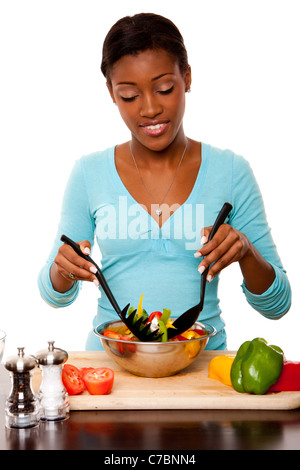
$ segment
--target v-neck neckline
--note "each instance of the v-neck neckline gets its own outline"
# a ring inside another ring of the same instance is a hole
[[[198,190],[201,186],[206,173],[207,161],[207,148],[206,144],[201,143],[201,161],[197,176],[192,189],[186,200],[166,219],[164,223],[160,226],[156,219],[146,210],[144,206],[137,201],[128,190],[121,178],[117,170],[115,160],[115,153],[117,145],[113,146],[108,153],[109,164],[111,168],[114,181],[122,194],[127,196],[132,202],[140,207],[143,212],[145,212],[158,229],[158,230],[162,231],[165,225],[167,225],[171,222],[173,217],[175,213],[183,209],[184,206],[193,202],[194,196]]]

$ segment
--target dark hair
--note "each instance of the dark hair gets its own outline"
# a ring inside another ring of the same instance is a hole
[[[172,55],[178,62],[181,72],[184,73],[188,70],[188,57],[183,38],[179,30],[172,21],[162,16],[150,13],[142,13],[132,16],[127,16],[117,21],[108,32],[103,44],[101,70],[106,79],[110,82],[110,71],[115,62],[125,55],[135,55],[141,52],[149,49],[154,50],[161,49],[166,51]]]

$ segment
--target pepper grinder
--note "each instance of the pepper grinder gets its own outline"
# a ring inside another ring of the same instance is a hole
[[[39,390],[38,395],[40,406],[40,418],[43,420],[47,420],[51,421],[62,420],[67,417],[69,403],[68,400],[68,395],[62,381],[61,375],[63,363],[68,359],[68,353],[62,349],[54,347],[54,341],[48,341],[48,349],[39,351],[36,355],[38,362],[38,364],[42,372],[42,381]]]
[[[35,358],[31,356],[25,356],[24,347],[17,348],[18,352],[17,356],[12,356],[6,360],[5,367],[10,373],[12,384],[10,395],[6,401],[5,410],[5,423],[7,428],[27,428],[37,426],[39,423],[39,406],[37,398],[32,389],[32,378],[33,370],[36,366],[37,362]]]

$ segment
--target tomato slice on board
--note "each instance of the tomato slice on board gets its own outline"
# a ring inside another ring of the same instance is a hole
[[[80,393],[85,389],[85,385],[83,380],[81,376],[80,370],[76,367],[70,364],[65,364],[62,371],[62,381],[69,395],[76,395]]]
[[[95,369],[92,367],[84,367],[79,369],[81,377],[83,378],[85,374],[89,371],[91,371]]]
[[[105,395],[111,392],[114,380],[114,373],[112,369],[108,368],[96,368],[91,371],[88,371],[84,376],[84,382],[87,389],[90,394],[95,395]]]

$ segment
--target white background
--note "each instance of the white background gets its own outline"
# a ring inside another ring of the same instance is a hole
[[[49,253],[57,227],[64,188],[73,163],[80,156],[127,140],[130,136],[108,94],[100,69],[102,43],[108,30],[114,22],[124,15],[150,11],[167,16],[176,23],[184,36],[193,73],[192,91],[187,97],[185,129],[188,136],[221,148],[229,148],[247,158],[250,162],[262,191],[268,217],[276,244],[293,288],[293,304],[289,313],[279,321],[266,320],[248,306],[240,289],[241,277],[238,266],[231,266],[223,272],[220,284],[221,305],[227,326],[228,349],[237,349],[244,340],[260,336],[283,348],[288,359],[300,360],[299,341],[300,322],[298,276],[299,250],[299,134],[300,84],[299,51],[300,37],[298,0],[221,0],[176,2],[168,0],[104,2],[100,0],[0,0],[0,85],[1,219],[0,268],[1,281],[0,328],[7,332],[5,357],[16,352],[17,346],[24,346],[28,354],[46,347],[48,340],[55,340],[56,345],[68,350],[82,350],[97,307],[97,291],[94,285],[85,284],[80,296],[72,306],[62,309],[52,309],[41,300],[37,287],[37,276]]]

